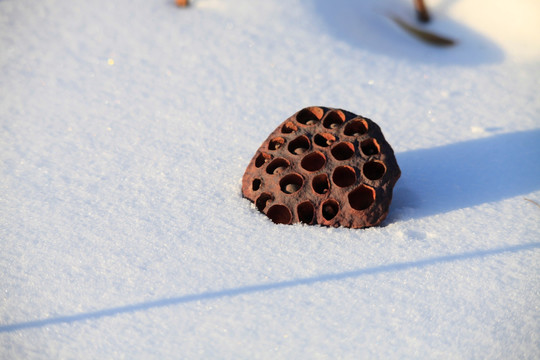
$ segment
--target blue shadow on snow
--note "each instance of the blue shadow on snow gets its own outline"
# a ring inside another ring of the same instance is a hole
[[[509,133],[432,148],[411,151],[395,154],[403,174],[396,186],[388,222],[393,222],[395,215],[393,211],[408,208],[414,209],[413,217],[429,216],[500,200],[532,192],[540,189],[540,129],[528,131]]]
[[[66,324],[97,319],[142,311],[150,309],[171,306],[198,301],[206,301],[214,299],[236,296],[267,291],[272,291],[325,282],[357,278],[363,276],[394,272],[459,261],[474,259],[480,259],[495,255],[508,254],[540,248],[540,242],[511,246],[435,257],[414,261],[390,264],[332,274],[325,274],[317,276],[264,284],[253,285],[187,295],[128,305],[77,314],[36,320],[0,326],[0,333],[10,332],[60,324]]]
[[[338,0],[331,1],[323,0],[315,0],[312,4],[319,21],[313,21],[312,26],[326,27],[329,34],[338,40],[346,42],[351,46],[371,52],[418,63],[431,64],[443,66],[455,65],[467,67],[472,67],[484,64],[499,63],[504,60],[505,54],[494,42],[459,21],[445,16],[453,2],[448,0],[437,6],[433,6],[429,8],[433,20],[428,24],[421,24],[416,21],[415,13],[412,0],[405,1],[399,0],[364,0],[360,1]],[[390,19],[393,15],[420,29],[430,31],[452,39],[458,43],[454,46],[443,48],[426,44],[411,36]],[[482,20],[483,14],[477,14],[478,21]]]

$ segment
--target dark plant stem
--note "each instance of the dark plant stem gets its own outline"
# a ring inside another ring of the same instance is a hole
[[[426,23],[430,21],[430,16],[423,0],[413,0],[418,20],[421,22]]]

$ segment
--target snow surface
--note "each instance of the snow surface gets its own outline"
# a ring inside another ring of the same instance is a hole
[[[292,1],[198,0],[189,9],[179,9],[170,0],[62,1],[1,0],[0,9],[0,358],[100,358],[347,359],[370,358],[532,359],[540,357],[540,5],[537,0],[427,1],[436,20],[427,28],[458,40],[457,47],[442,49],[421,44],[387,18],[395,14],[414,24],[411,1],[296,0]],[[245,168],[262,140],[284,119],[309,104],[338,107],[367,116],[378,123],[395,151],[402,170],[389,216],[382,227],[361,230],[273,224],[240,195],[240,181]]]

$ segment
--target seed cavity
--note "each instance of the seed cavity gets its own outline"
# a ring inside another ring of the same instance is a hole
[[[316,171],[320,169],[325,165],[326,159],[324,155],[320,152],[312,152],[304,157],[301,162],[301,167],[306,170],[310,172],[312,172]]]
[[[272,201],[272,195],[268,193],[262,193],[257,199],[255,203],[256,206],[258,210],[262,212],[265,208],[268,202]]]
[[[267,166],[266,171],[269,174],[278,174],[282,172],[290,165],[289,161],[283,158],[276,158]]]
[[[297,206],[297,211],[298,217],[300,222],[308,224],[310,224],[313,220],[315,212],[315,209],[313,205],[310,201],[306,201],[301,203]]]
[[[367,156],[378,154],[380,151],[380,147],[376,139],[372,138],[363,141],[360,146],[363,154]]]
[[[327,220],[332,220],[339,212],[339,205],[337,201],[332,199],[330,199],[325,201],[322,205],[322,216]]]
[[[256,179],[253,180],[252,185],[252,190],[255,191],[259,190],[260,187],[262,182],[261,179],[256,178]]]
[[[285,139],[281,137],[277,137],[269,141],[268,149],[272,151],[275,150],[279,149],[285,142]]]
[[[319,146],[322,147],[327,147],[331,145],[335,142],[336,138],[332,135],[328,133],[319,133],[314,136],[314,143]]]
[[[354,209],[359,211],[367,209],[368,207],[372,205],[375,199],[375,193],[374,189],[365,185],[361,185],[355,189],[348,194],[348,198],[350,206]]]
[[[292,194],[296,192],[302,187],[303,183],[303,178],[298,174],[295,173],[287,175],[280,180],[280,187],[283,192],[287,194]]]
[[[304,125],[313,125],[317,123],[321,118],[324,113],[323,109],[322,109],[318,107],[311,107],[301,110],[296,116],[296,120],[300,123]]]
[[[356,136],[365,134],[367,132],[368,128],[367,122],[363,119],[354,119],[356,120],[352,120],[345,126],[344,133],[345,135],[350,136]]]
[[[267,213],[267,215],[274,223],[281,224],[288,224],[290,223],[292,219],[292,215],[290,210],[284,205],[277,204],[270,207]]]
[[[335,169],[332,176],[332,179],[335,184],[340,187],[346,187],[354,184],[356,180],[356,176],[355,172],[353,168],[349,166],[340,166]]]
[[[289,144],[288,149],[290,153],[298,155],[304,153],[308,150],[310,146],[310,142],[308,138],[304,135],[303,135],[296,138],[292,141]]]
[[[344,122],[345,118],[345,116],[342,111],[338,110],[332,110],[327,113],[323,120],[323,125],[324,127],[329,129],[333,129],[339,126]]]
[[[377,180],[381,179],[384,175],[386,171],[386,168],[384,164],[378,161],[371,161],[366,163],[365,163],[363,167],[363,173],[365,177],[371,180]]]
[[[352,143],[348,142],[341,142],[336,145],[332,148],[331,152],[335,159],[342,161],[342,160],[346,160],[350,158],[354,155],[354,147]]]
[[[255,166],[258,168],[262,167],[265,163],[271,159],[271,157],[269,154],[261,153],[257,156],[257,157],[255,161]]]
[[[314,177],[312,181],[312,185],[313,191],[319,194],[324,194],[328,192],[330,188],[330,185],[329,180],[327,174],[323,173]]]
[[[289,134],[294,132],[298,129],[296,125],[295,124],[291,122],[286,122],[282,127],[281,132],[284,134]]]

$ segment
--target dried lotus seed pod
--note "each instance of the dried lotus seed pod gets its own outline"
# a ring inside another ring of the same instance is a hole
[[[242,180],[242,195],[254,203],[257,209],[268,216],[273,222],[283,224],[302,223],[338,227],[361,228],[379,225],[387,216],[392,197],[393,188],[401,173],[392,149],[385,139],[378,125],[371,120],[340,109],[321,107],[309,107],[299,111],[279,125],[261,145],[248,165]]]

